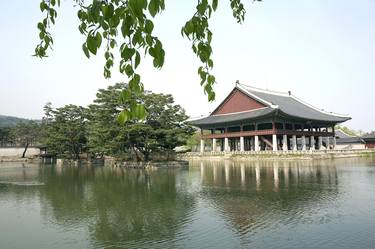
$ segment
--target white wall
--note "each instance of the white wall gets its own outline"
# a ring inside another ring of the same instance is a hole
[[[352,150],[361,149],[365,149],[365,144],[358,143],[355,143],[351,144],[336,144],[336,145],[335,149],[338,150]]]
[[[19,147],[17,148],[0,148],[0,158],[21,158],[24,150],[24,148],[19,148]],[[39,148],[31,147],[30,146],[27,150],[25,157],[31,157],[39,155],[40,151]]]

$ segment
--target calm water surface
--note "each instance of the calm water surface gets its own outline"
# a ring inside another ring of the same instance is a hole
[[[15,248],[41,249],[62,248],[331,248],[375,248],[375,159],[341,159],[310,162],[234,162],[230,161],[192,162],[189,169],[148,171],[140,170],[124,170],[101,167],[57,168],[51,165],[41,165],[0,163],[0,249]]]

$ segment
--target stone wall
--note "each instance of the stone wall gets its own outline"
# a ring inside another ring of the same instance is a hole
[[[5,148],[0,148],[0,159],[3,158],[3,159],[10,158],[21,158],[24,151],[24,148],[22,147],[9,147]],[[26,157],[33,157],[38,156],[40,152],[39,148],[31,147],[29,147],[26,153]]]
[[[301,151],[260,151],[256,152],[252,151],[240,152],[203,152],[205,153],[190,152],[179,155],[178,159],[183,160],[199,160],[203,159],[214,160],[233,159],[254,160],[278,160],[282,159],[284,160],[288,159],[292,160],[309,159],[307,160],[318,159],[327,159],[351,157],[360,157],[375,156],[375,149],[354,149],[352,150],[329,150]]]

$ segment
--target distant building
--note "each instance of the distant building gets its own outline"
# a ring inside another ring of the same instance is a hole
[[[343,130],[339,129],[335,131],[336,141],[336,149],[343,150],[361,149],[365,149],[366,148],[365,144],[366,145],[365,141],[360,137],[358,136],[352,136],[344,132]]]
[[[303,101],[291,94],[291,92],[285,93],[276,92],[252,87],[237,83],[235,87],[220,105],[209,116],[191,121],[193,125],[201,129],[201,142],[200,151],[251,151],[270,150],[275,151],[300,150],[331,149],[336,147],[335,125],[351,119],[349,116],[336,114],[319,109]],[[207,141],[210,146],[204,146]]]
[[[365,135],[361,138],[363,139],[365,143],[365,147],[367,148],[374,149],[375,147],[375,134],[369,134]]]

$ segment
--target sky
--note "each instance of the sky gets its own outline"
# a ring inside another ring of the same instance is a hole
[[[326,110],[350,115],[353,119],[343,124],[353,129],[367,131],[375,130],[375,112],[374,108],[375,86],[375,0],[266,0],[254,3],[250,0],[243,0],[247,11],[244,24],[237,24],[231,13],[228,1],[219,1],[218,11],[214,13],[210,22],[213,33],[213,57],[215,66],[213,71],[217,80],[215,87],[217,97],[215,102],[209,103],[200,86],[197,71],[199,62],[191,50],[191,43],[180,35],[181,28],[194,12],[196,1],[190,0],[179,1],[173,0],[166,0],[166,10],[155,19],[154,33],[162,40],[166,53],[165,66],[160,70],[154,69],[151,60],[144,59],[139,70],[146,89],[161,93],[172,94],[176,102],[185,108],[191,118],[209,114],[229,93],[235,85],[236,79],[244,84],[256,87],[286,92],[290,90],[293,94],[315,106]],[[36,119],[43,117],[43,105],[50,100],[55,108],[68,104],[74,104],[86,106],[94,100],[97,90],[127,79],[114,70],[112,79],[106,80],[103,76],[104,55],[99,51],[98,56],[87,59],[81,49],[84,38],[79,32],[74,1],[62,0],[62,5],[58,10],[58,17],[53,32],[55,45],[48,58],[42,60],[31,56],[38,41],[37,23],[43,17],[39,9],[39,1],[12,0],[0,2],[2,13],[0,17],[0,46],[1,50],[0,65],[0,114]]]

